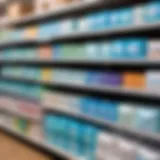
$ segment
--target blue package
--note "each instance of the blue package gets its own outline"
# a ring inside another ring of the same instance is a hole
[[[89,115],[93,117],[98,117],[99,105],[99,99],[92,97],[91,96],[88,100],[88,112],[89,110],[88,115]]]
[[[87,19],[90,31],[91,30],[95,30],[93,31],[97,30],[106,29],[109,25],[109,15],[107,11],[100,11],[102,12],[93,13],[87,16]]]
[[[110,42],[106,42],[108,41],[104,42],[106,41],[102,42],[98,45],[100,45],[100,51],[98,52],[99,54],[98,53],[100,60],[105,61],[106,60],[111,59],[112,55],[111,50],[112,50],[111,46],[112,47]]]
[[[118,17],[119,21],[119,27],[126,27],[133,24],[134,18],[134,10],[133,12],[134,8],[124,8],[126,9],[122,9],[117,11],[119,14],[119,19]]]
[[[80,107],[81,113],[86,114],[88,114],[89,110],[88,109],[88,98],[87,97],[83,97],[81,98]]]
[[[132,38],[130,39],[124,39],[124,49],[125,47],[124,56],[126,58],[132,59],[136,59],[145,58],[147,55],[147,40],[143,39],[136,39]]]
[[[114,10],[110,12],[109,17],[109,21],[111,28],[115,28],[119,27],[121,23],[120,22],[120,15],[119,10]]]
[[[101,100],[100,107],[99,106],[100,110],[100,113],[99,118],[101,118],[108,121],[117,121],[118,117],[118,102],[110,100]]]
[[[56,34],[58,34],[57,30],[58,31],[57,27],[58,29],[58,24],[55,22],[47,22],[49,23],[41,24],[39,28],[38,35],[41,39],[47,39],[51,38]],[[56,31],[55,33],[55,29],[57,29]]]
[[[125,42],[122,40],[116,40],[112,42],[111,47],[112,48],[111,53],[113,59],[122,59],[126,56],[124,54],[125,48],[125,44],[124,46]]]
[[[86,84],[93,85],[97,84],[98,83],[98,79],[100,72],[96,71],[88,71],[87,73]]]
[[[90,43],[86,43],[85,46],[86,54],[86,58],[90,60],[95,60],[99,59],[99,55],[98,57],[99,53],[99,43],[95,42],[88,42]]]
[[[156,22],[160,20],[160,2],[156,1],[158,2],[153,2],[146,4],[143,8],[143,18],[145,22],[150,23]]]
[[[98,117],[101,119],[107,119],[107,115],[108,107],[107,109],[108,105],[108,101],[106,100],[101,100],[100,104],[99,105],[99,112]]]
[[[58,45],[54,45],[53,48],[52,54],[53,60],[58,60],[62,59],[63,54],[62,53],[62,45],[56,44]]]
[[[148,108],[144,107],[144,108],[142,107],[138,109],[137,110],[136,114],[135,127],[137,128],[143,130],[141,131],[150,132],[158,132],[160,131],[160,127],[159,123],[160,119],[160,110],[159,108],[157,109],[153,107]]]
[[[106,114],[107,120],[115,122],[118,120],[118,102],[114,101],[110,100],[112,101],[108,101],[107,110],[107,116]]]

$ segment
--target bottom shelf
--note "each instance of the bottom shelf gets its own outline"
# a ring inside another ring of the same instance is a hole
[[[70,160],[79,160],[79,158],[75,157],[72,155],[56,147],[57,146],[50,145],[45,142],[38,139],[27,136],[24,135],[18,132],[12,128],[4,126],[1,122],[0,124],[0,129],[1,129],[6,132],[7,132],[12,135],[20,138],[21,139],[26,141],[41,148],[59,156],[65,159]]]

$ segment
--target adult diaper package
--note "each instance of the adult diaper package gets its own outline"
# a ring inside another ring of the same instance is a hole
[[[109,13],[106,11],[99,11],[101,12],[91,13],[91,14],[87,16],[88,25],[89,29],[94,31],[97,30],[106,29],[109,25]]]
[[[158,1],[154,1],[149,3],[148,2],[145,6],[144,4],[143,11],[143,18],[144,22],[149,23],[154,23],[160,20],[160,9],[159,11],[160,6],[160,2]]]
[[[140,89],[144,89],[146,85],[146,81],[145,74],[142,72],[124,72],[123,77],[123,87],[125,88]]]
[[[147,58],[150,60],[155,60],[156,61],[160,59],[160,41],[158,40],[154,40],[150,41],[150,43],[148,45],[148,51]]]
[[[159,90],[159,87],[160,73],[159,71],[149,70],[146,74],[146,87],[148,91],[156,93],[157,92],[158,94]]]
[[[39,54],[38,58],[41,60],[51,60],[52,58],[52,47],[49,45],[41,45],[38,49],[38,54]]]
[[[159,132],[160,130],[160,124],[159,126],[160,118],[160,109],[158,108],[151,107],[149,108],[144,107],[141,107],[137,108],[137,109],[135,121],[135,126],[136,128],[145,132]]]
[[[160,158],[160,154],[156,151],[150,148],[147,148],[143,146],[139,146],[141,147],[138,147],[137,153],[137,157],[136,160],[159,160]]]
[[[110,71],[104,71],[106,72],[98,71],[90,71],[88,74],[88,78],[87,83],[91,85],[103,85],[103,86],[105,85],[109,87],[109,86],[113,86],[118,87],[116,86],[121,86],[122,82],[122,74],[118,72]]]
[[[122,138],[119,138],[118,141],[118,150],[119,158],[125,160],[136,160],[137,146],[135,143],[135,142]]]
[[[100,160],[104,160],[117,157],[117,159],[119,155],[118,153],[118,149],[117,145],[118,145],[116,136],[112,134],[103,132],[101,132],[98,137],[97,152],[97,159]]]
[[[123,125],[131,127],[134,126],[135,119],[136,113],[136,106],[133,104],[121,103],[119,107],[119,112],[118,123]]]

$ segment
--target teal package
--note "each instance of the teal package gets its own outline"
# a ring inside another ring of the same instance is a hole
[[[60,130],[59,123],[61,123],[61,117],[53,115],[52,116],[51,124],[52,126],[52,134],[53,138],[52,143],[59,147],[63,147],[61,145],[61,140],[62,134],[60,134],[60,132],[59,128]]]
[[[152,23],[156,22],[160,20],[160,2],[156,1],[157,2],[153,2],[146,4],[143,8],[143,16],[144,22],[151,23]]]
[[[123,42],[124,48],[124,58],[133,59],[141,59],[146,57],[147,55],[147,48],[148,46],[147,42],[149,42],[145,39],[139,38],[141,39],[137,38],[133,38],[129,39],[123,39],[124,43]]]
[[[64,131],[64,134],[66,138],[65,137],[64,148],[63,146],[64,149],[69,151],[70,153],[71,149],[71,143],[72,137],[70,135],[70,124],[71,124],[73,120],[67,117],[66,119],[66,123]]]
[[[90,125],[86,125],[84,129],[84,136],[83,140],[85,144],[85,156],[87,157],[92,155],[95,154],[96,150],[98,135],[98,130],[97,128]]]
[[[97,143],[97,139],[98,129],[97,128],[90,125],[86,125],[85,127],[84,125],[84,134],[81,134],[85,137],[81,137],[82,139],[85,143],[93,145],[93,148]]]
[[[4,60],[7,60],[12,59],[11,53],[13,52],[9,49],[6,49],[2,52],[5,52],[3,54]]]
[[[49,122],[49,126],[51,130],[51,143],[55,145],[59,146],[59,140],[58,137],[59,139],[59,134],[57,130],[57,126],[60,120],[59,120],[58,116],[53,115],[52,114]]]
[[[68,129],[70,140],[70,147],[69,147],[71,151],[75,154],[78,154],[79,152],[79,141],[80,137],[79,133],[80,127],[80,123],[76,122],[77,121],[73,121],[68,125]]]
[[[60,126],[62,140],[61,141],[61,147],[65,149],[65,150],[69,150],[69,146],[70,140],[69,134],[67,128],[68,130],[68,126],[70,123],[70,119],[63,117],[63,119],[61,123],[61,128]]]
[[[65,128],[66,130],[66,125],[67,121],[66,118],[62,117],[61,117],[59,121],[58,121],[56,125],[57,125],[57,134],[59,138],[58,139],[58,143],[61,148],[65,148],[66,149],[65,147],[67,142],[66,141],[67,138],[66,137]]]
[[[54,117],[51,115],[46,115],[44,118],[44,135],[47,140],[48,143],[50,143],[54,142],[54,131],[53,133],[54,127]]]

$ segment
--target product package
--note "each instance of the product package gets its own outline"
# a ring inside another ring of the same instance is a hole
[[[133,105],[135,104],[121,103],[119,107],[117,108],[119,108],[119,112],[118,123],[129,127],[133,127],[134,125],[135,120],[136,116],[136,107]]]
[[[136,89],[144,89],[146,86],[146,78],[144,73],[142,72],[124,72],[123,75],[123,86],[124,88],[128,88],[131,89],[129,88]]]
[[[160,124],[159,126],[160,118],[160,109],[157,108],[157,109],[153,107],[148,108],[146,107],[140,107],[137,109],[135,123],[135,127],[145,132],[154,132],[156,133],[160,131]]]

